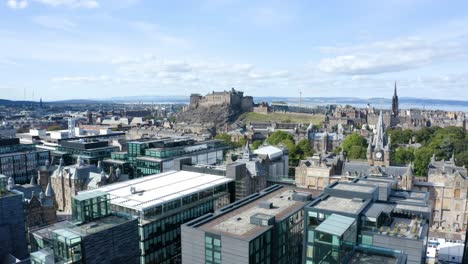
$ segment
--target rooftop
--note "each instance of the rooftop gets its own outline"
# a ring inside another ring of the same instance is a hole
[[[375,188],[371,186],[367,186],[358,184],[350,184],[339,182],[337,182],[339,183],[331,187],[334,189],[357,192],[373,193]]]
[[[111,204],[125,207],[140,211],[160,205],[166,202],[184,197],[213,187],[222,185],[230,182],[233,180],[226,177],[208,174],[185,171],[172,171],[159,174],[153,175],[108,185],[102,187],[97,190],[109,193],[111,200]],[[87,193],[88,191],[80,193]],[[131,189],[134,189],[132,193]]]
[[[342,236],[351,226],[355,221],[353,218],[348,217],[336,214],[332,214],[314,230],[316,231],[323,232],[329,234],[331,234],[337,236]]]
[[[127,222],[134,218],[132,218],[115,215],[110,215],[103,218],[97,219],[91,222],[81,225],[76,225],[70,222],[66,221],[59,222],[55,224],[42,228],[33,231],[34,235],[47,239],[53,239],[53,235],[55,234],[69,238],[83,237],[92,234],[99,232]]]
[[[207,232],[219,234],[241,239],[248,240],[269,229],[272,226],[266,225],[259,225],[251,223],[251,217],[254,217],[263,220],[271,219],[273,216],[277,220],[283,219],[291,214],[296,212],[305,206],[308,201],[301,201],[293,200],[293,196],[294,192],[292,188],[287,187],[283,187],[265,196],[248,203],[244,205],[203,224],[200,228],[201,229]],[[273,206],[264,206],[271,204]]]
[[[336,197],[332,196],[328,196],[328,197],[311,206],[314,208],[338,212],[356,214],[361,210],[367,205],[368,200],[347,198]]]
[[[398,257],[381,255],[374,254],[370,253],[371,254],[359,252],[355,251],[348,263],[349,264],[372,264],[376,263],[383,264],[396,264],[400,263],[400,259]]]

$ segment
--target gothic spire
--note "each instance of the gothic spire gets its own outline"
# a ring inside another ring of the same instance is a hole
[[[414,176],[412,163],[411,162],[407,168],[407,172],[406,170],[405,176],[410,176],[410,177]]]
[[[30,185],[37,185],[37,181],[35,176],[33,174],[32,178],[31,176]]]
[[[397,87],[396,82],[395,80],[394,89],[394,97],[397,97]]]
[[[47,197],[55,197],[55,193],[51,185],[51,184],[50,180],[46,188],[45,195]]]
[[[247,140],[245,148],[243,155],[243,159],[250,160],[252,159],[252,154],[249,143]]]
[[[385,145],[384,139],[385,135],[385,131],[383,117],[382,111],[380,111],[378,121],[376,128],[376,131],[373,144],[375,148],[379,149],[383,149]]]

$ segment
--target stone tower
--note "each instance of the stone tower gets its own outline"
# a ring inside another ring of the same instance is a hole
[[[395,83],[394,90],[394,94],[392,98],[392,117],[397,117],[399,113],[399,105],[397,91],[396,81]]]
[[[375,131],[369,143],[367,151],[367,155],[368,163],[373,166],[390,166],[391,158],[391,145],[386,134],[386,130],[384,124],[382,111],[380,111],[378,121],[376,126]]]

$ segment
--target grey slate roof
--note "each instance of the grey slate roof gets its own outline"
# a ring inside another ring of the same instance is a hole
[[[342,174],[344,175],[348,173],[352,176],[354,175],[359,176],[365,176],[375,174],[382,174],[385,176],[401,176],[405,175],[407,171],[407,167],[391,166],[386,166],[382,167],[378,166],[372,166],[367,163],[363,162],[345,162],[343,165]]]

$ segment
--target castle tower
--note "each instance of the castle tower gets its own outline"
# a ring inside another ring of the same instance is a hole
[[[399,105],[397,92],[396,81],[395,83],[394,90],[394,94],[392,98],[392,117],[397,117],[399,113]]]

